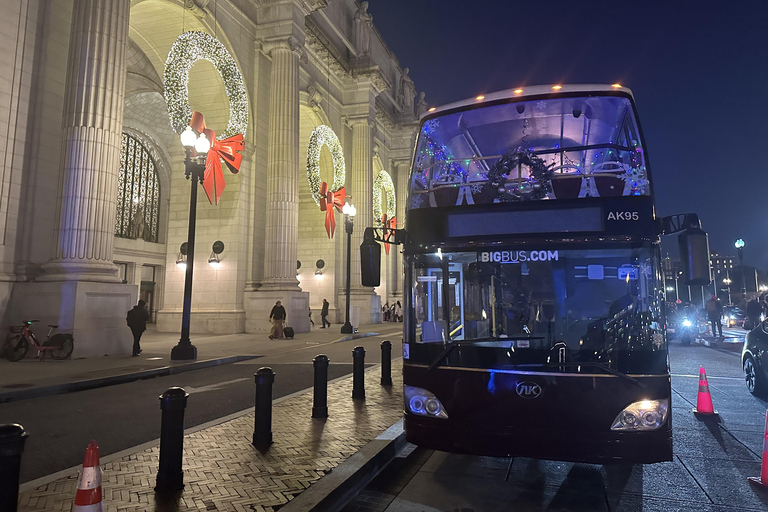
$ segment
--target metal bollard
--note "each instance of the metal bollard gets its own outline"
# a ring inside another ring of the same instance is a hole
[[[21,457],[28,434],[20,424],[2,424],[0,428],[0,511],[16,512],[18,500],[19,482],[19,477]]]
[[[275,374],[271,368],[267,367],[262,367],[254,374],[256,387],[255,396],[255,417],[253,438],[252,445],[262,452],[272,444],[271,418],[272,414],[272,387],[274,382]]]
[[[327,397],[327,387],[329,360],[326,355],[320,354],[313,359],[314,375],[314,390],[313,399],[312,418],[328,418]]]
[[[392,346],[390,341],[386,340],[381,343],[381,370],[382,372],[380,385],[385,386],[392,386],[393,384],[391,376],[391,354]]]
[[[354,347],[353,354],[353,386],[352,399],[358,399],[365,400],[364,377],[364,366],[365,350],[362,346]]]
[[[162,493],[174,493],[184,488],[182,464],[183,452],[184,420],[184,413],[189,395],[182,387],[172,387],[165,391],[159,398],[162,413],[159,464],[156,482],[155,491]]]

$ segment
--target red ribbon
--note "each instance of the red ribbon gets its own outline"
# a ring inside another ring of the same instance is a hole
[[[322,182],[319,193],[322,196],[319,201],[321,211],[326,211],[325,226],[329,239],[334,236],[336,224],[334,211],[334,207],[340,211],[342,210],[345,198],[345,188],[343,187],[335,192],[330,191],[326,182]]]
[[[225,187],[224,177],[221,163],[222,159],[233,174],[237,174],[243,157],[239,152],[244,149],[244,138],[242,134],[237,134],[222,140],[216,140],[215,132],[205,127],[205,122],[202,114],[194,111],[189,125],[199,133],[204,133],[210,142],[211,146],[207,154],[206,165],[203,182],[203,187],[211,205],[214,197],[217,205]]]
[[[391,230],[396,229],[396,217],[392,217],[391,219],[388,219],[386,214],[382,214],[382,221],[384,229],[384,246],[386,254],[388,255],[390,250],[390,243],[388,242],[394,234]]]

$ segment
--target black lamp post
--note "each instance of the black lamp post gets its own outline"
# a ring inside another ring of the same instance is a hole
[[[210,147],[210,143],[202,132],[197,138],[191,128],[187,127],[181,136],[181,142],[185,149],[185,177],[191,180],[190,210],[187,243],[187,257],[185,275],[181,334],[179,343],[172,349],[171,360],[184,360],[197,359],[197,349],[191,342],[189,337],[190,325],[192,292],[195,240],[197,191],[199,185],[203,182],[205,167],[205,158]],[[192,156],[193,145],[197,156]]]
[[[734,244],[737,249],[740,263],[742,278],[742,300],[746,301],[747,296],[746,292],[745,275],[745,271],[743,261],[743,250],[745,243],[742,239],[738,239]]]
[[[341,212],[344,214],[345,230],[347,234],[347,254],[346,277],[346,318],[345,323],[341,328],[341,333],[349,334],[353,332],[353,327],[350,322],[350,284],[351,262],[351,239],[353,231],[354,217],[356,214],[356,208],[352,205],[346,202]]]

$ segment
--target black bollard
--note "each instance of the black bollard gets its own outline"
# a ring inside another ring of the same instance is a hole
[[[254,374],[256,387],[255,396],[255,419],[252,445],[259,450],[263,451],[269,447],[272,443],[271,419],[272,413],[272,387],[274,382],[275,374],[271,368],[267,367],[262,367]]]
[[[21,457],[28,434],[20,424],[2,424],[0,428],[0,511],[16,512],[18,500],[20,465]]]
[[[391,375],[391,354],[392,346],[390,341],[386,340],[381,343],[381,370],[382,372],[380,385],[385,386],[393,386]]]
[[[312,418],[328,418],[327,397],[327,387],[329,360],[326,355],[320,354],[313,359],[314,375],[314,390],[313,399]]]
[[[183,455],[184,413],[189,395],[182,387],[172,387],[167,390],[159,397],[162,414],[161,427],[159,466],[156,481],[155,491],[161,493],[174,493],[184,488],[182,464]]]
[[[365,350],[362,346],[354,347],[353,354],[353,386],[352,399],[358,399],[365,400],[364,377],[364,368]]]

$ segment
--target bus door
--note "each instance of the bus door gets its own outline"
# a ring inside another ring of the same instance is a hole
[[[417,281],[426,293],[420,294],[425,299],[425,304],[421,305],[422,337],[422,342],[444,342],[464,339],[463,272],[461,263],[452,263],[446,260],[439,268],[425,268],[422,275],[417,276]],[[447,283],[443,277],[447,272],[448,278]]]

